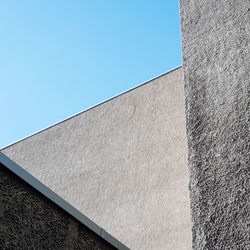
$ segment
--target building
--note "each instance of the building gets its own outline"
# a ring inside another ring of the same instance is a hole
[[[50,190],[44,185],[7,157],[0,152],[0,200],[1,208],[0,217],[1,221],[0,228],[0,249],[7,249],[75,249],[129,249],[122,244],[79,212]]]
[[[249,211],[249,156],[249,51],[250,24],[249,19],[249,1],[228,0],[218,1],[192,1],[180,0],[180,7],[183,65],[127,92],[28,137],[1,150],[6,155],[75,209],[102,228],[119,243],[133,249],[249,249],[250,245],[247,226]]]

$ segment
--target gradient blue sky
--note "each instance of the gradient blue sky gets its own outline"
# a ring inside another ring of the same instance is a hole
[[[0,135],[0,147],[4,146],[107,99],[171,69],[181,64],[181,57],[178,0],[167,1],[163,0],[71,0],[36,0],[10,0],[6,1],[2,0],[0,4],[0,77],[1,112]]]

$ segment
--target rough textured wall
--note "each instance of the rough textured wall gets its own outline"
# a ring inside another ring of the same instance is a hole
[[[95,250],[102,249],[111,250],[116,249],[67,213],[33,188],[1,164],[0,165],[0,249],[4,250],[11,249],[61,249],[91,249]]]
[[[187,163],[183,84],[181,67],[143,85],[54,126],[9,147],[5,148],[3,152],[43,183],[124,244],[133,249],[171,249],[186,250],[191,248],[190,204],[189,204]]]
[[[180,9],[184,79],[185,87],[188,143],[189,156],[190,180],[193,245],[193,249],[250,249],[249,234],[249,173],[250,159],[249,154],[250,150],[249,143],[249,89],[250,49],[249,43],[250,35],[250,0],[190,0],[180,0]]]

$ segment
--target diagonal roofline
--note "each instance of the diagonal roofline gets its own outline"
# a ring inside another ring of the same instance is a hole
[[[54,203],[56,204],[76,219],[98,235],[106,241],[115,247],[120,250],[130,250],[125,245],[116,239],[102,228],[76,209],[55,193],[39,181],[17,164],[4,154],[0,151],[0,161],[3,165],[30,185]]]
[[[0,151],[1,151],[7,148],[24,140],[35,135],[40,133],[57,125],[77,116],[94,108],[112,100],[118,97],[136,89],[152,81],[176,70],[182,67],[182,65],[180,65],[176,67],[159,75],[131,88],[119,94],[105,100],[79,112],[60,121],[46,127],[20,139],[1,148],[0,147]]]

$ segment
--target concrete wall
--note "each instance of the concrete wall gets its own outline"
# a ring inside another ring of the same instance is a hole
[[[112,246],[85,226],[79,222],[32,187],[0,163],[0,250],[15,249],[58,249],[62,250],[75,249],[95,249],[115,250],[116,248]]]
[[[173,249],[184,250],[191,249],[191,234],[188,186],[187,153],[185,128],[184,99],[182,75],[182,69],[178,68],[130,91],[19,142],[2,150],[5,154],[24,168],[30,173],[104,229],[127,246],[133,249]]]
[[[183,65],[185,89],[190,177],[193,247],[195,249],[250,249],[248,225],[249,217],[249,168],[250,164],[249,125],[249,85],[250,79],[249,75],[250,63],[250,0],[213,0],[209,1],[203,0],[180,0],[180,7],[182,42]]]

